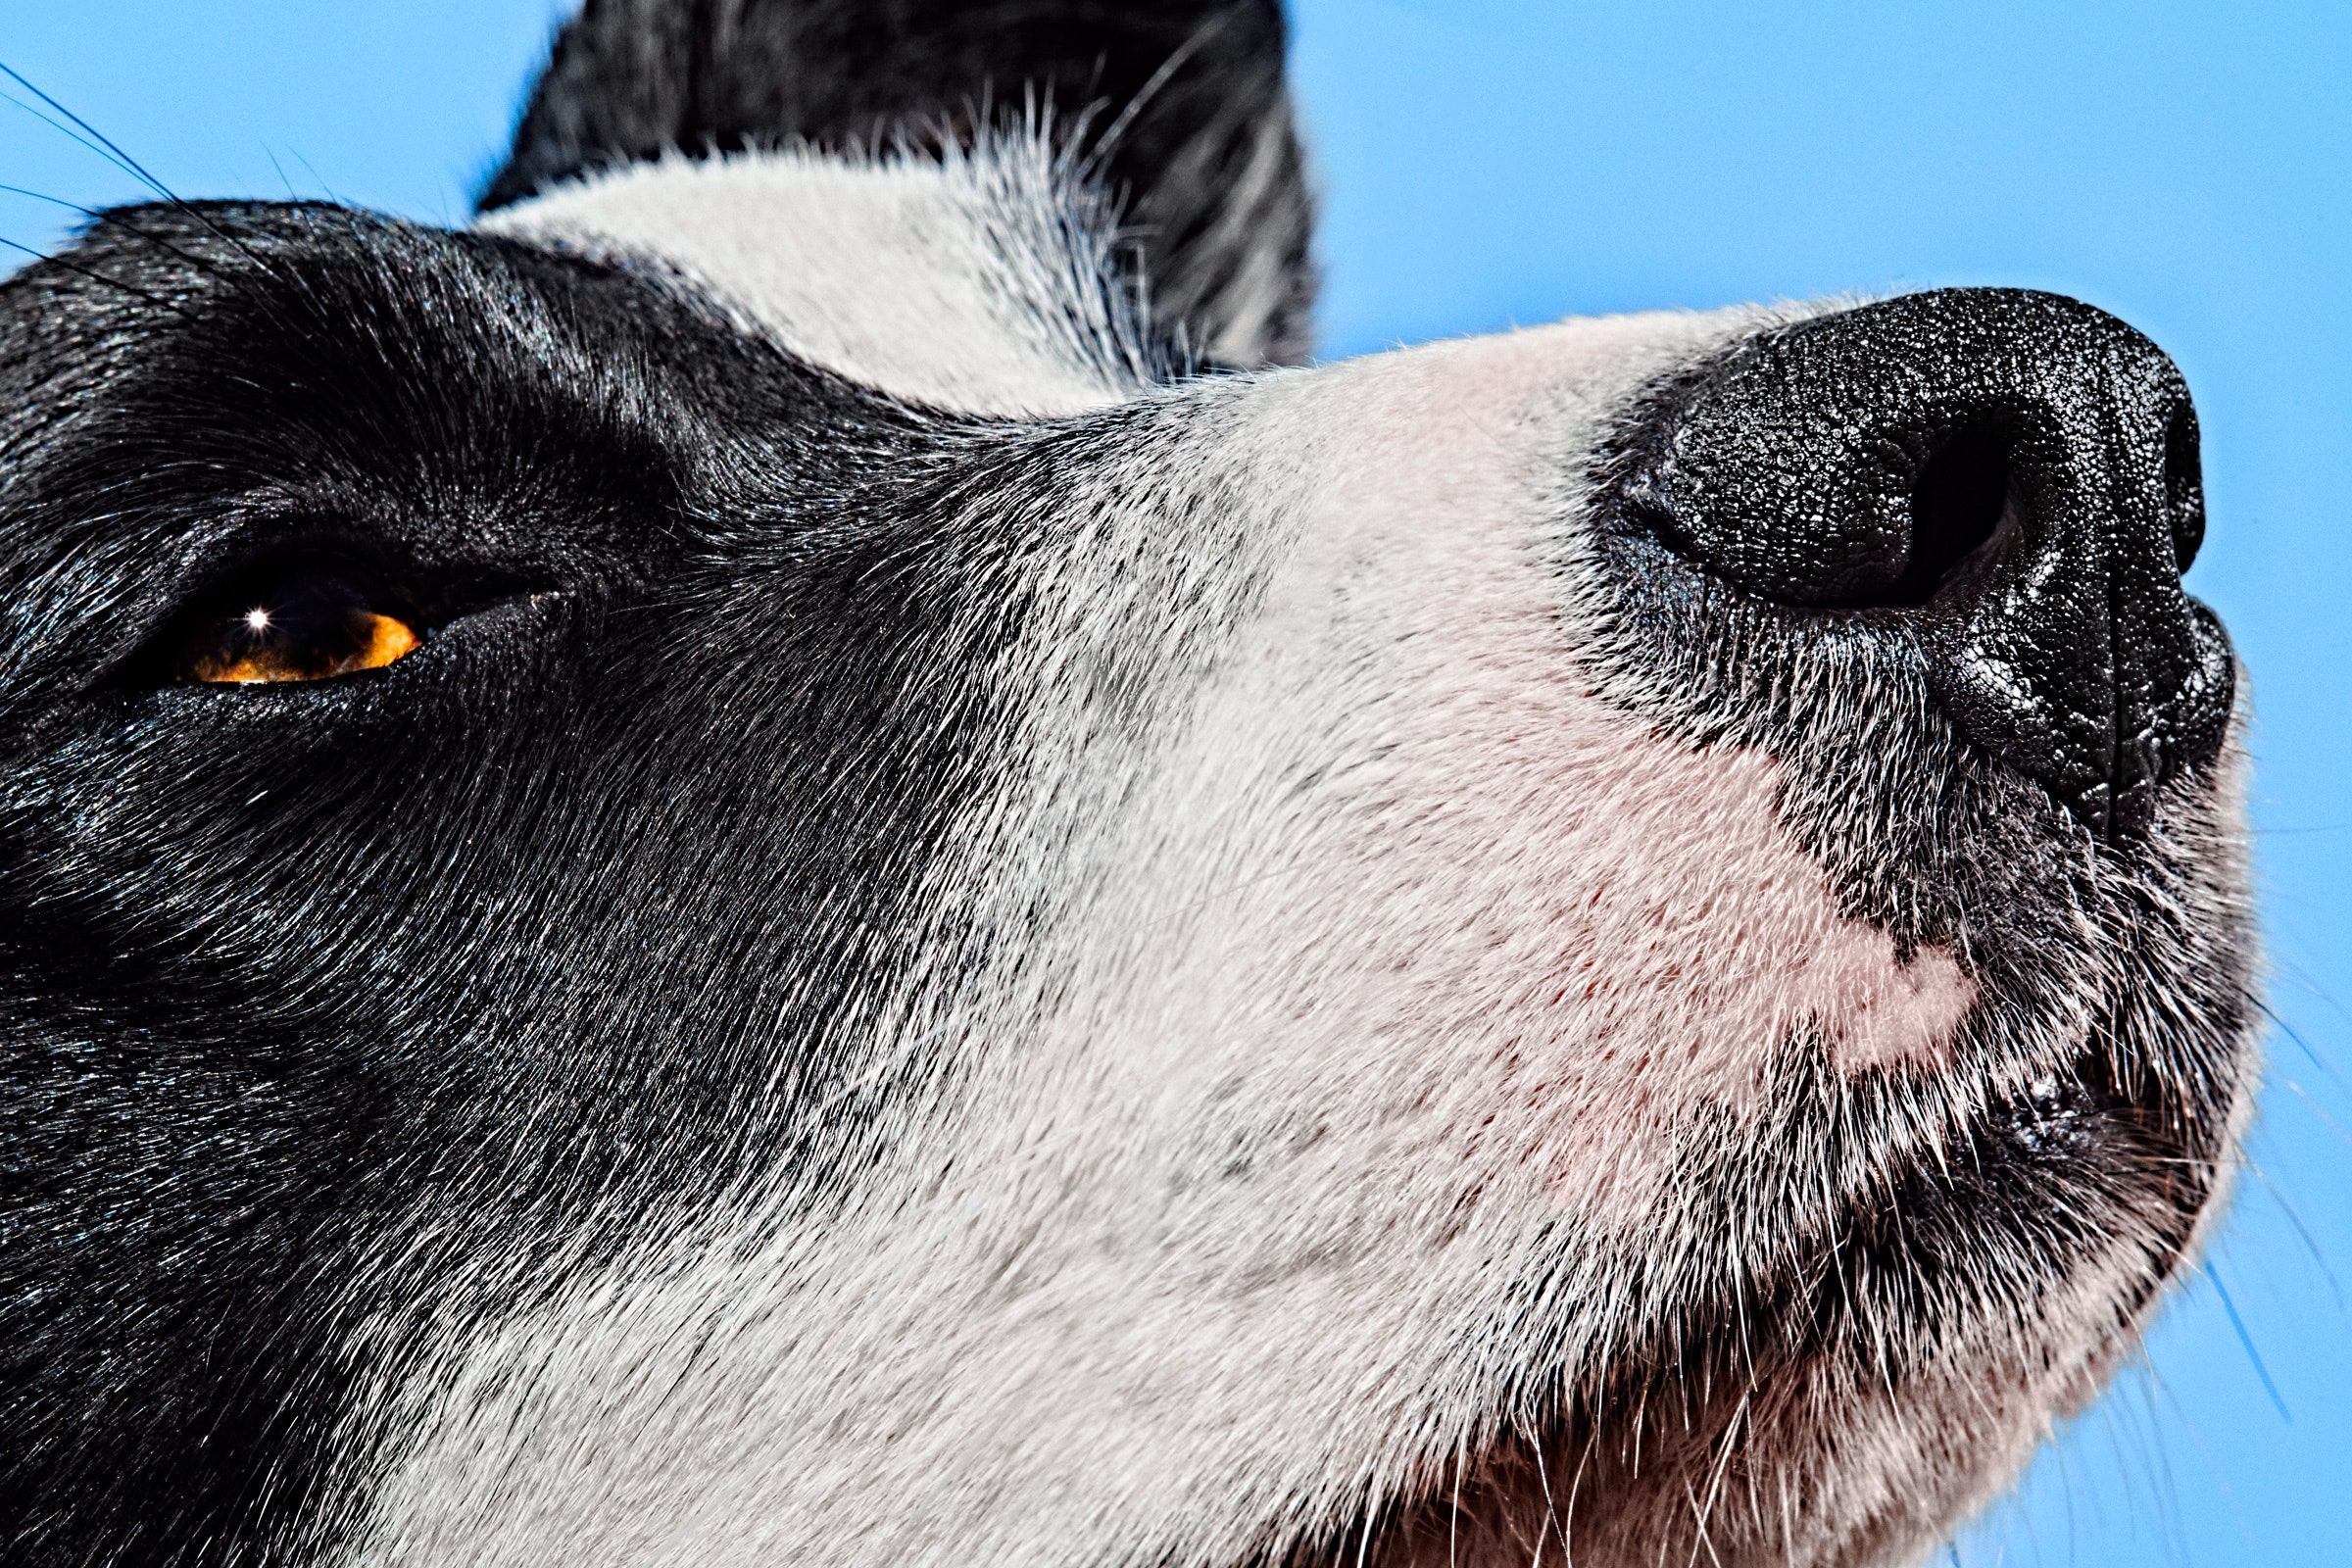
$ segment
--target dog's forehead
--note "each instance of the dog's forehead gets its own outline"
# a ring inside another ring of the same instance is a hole
[[[801,358],[898,397],[960,413],[1050,416],[1099,408],[1133,396],[1147,384],[1150,359],[1130,285],[1118,276],[1099,201],[1040,140],[1012,137],[939,160],[905,155],[873,160],[788,149],[705,162],[674,157],[598,174],[483,219],[483,230],[584,253],[655,262],[686,278],[754,332],[770,338]]]
[[[735,434],[754,430],[776,474],[818,484],[852,427],[873,437],[884,403],[748,336],[665,280],[494,237],[444,232],[322,204],[213,204],[106,213],[78,245],[0,285],[0,647],[11,662],[4,698],[14,704],[86,682],[200,584],[257,555],[330,534],[417,572],[479,568],[501,577],[595,582],[637,579],[666,548],[690,468]]]

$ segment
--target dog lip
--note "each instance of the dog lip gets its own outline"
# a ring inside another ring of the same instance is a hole
[[[1577,1498],[1556,1465],[1545,1471],[1539,1450],[1555,1450],[1577,1404],[1589,1395],[1563,1389],[1547,1396],[1540,1415],[1518,1424],[1499,1418],[1485,1443],[1463,1450],[1384,1499],[1368,1499],[1312,1547],[1296,1544],[1243,1560],[1248,1568],[1332,1558],[1377,1565],[1428,1561],[1458,1528],[1464,1538],[1500,1518],[1569,1535],[1574,1526],[1566,1505]],[[1954,1204],[1993,1201],[2000,1167],[2013,1162],[2062,1169],[2089,1159],[2103,1135],[2146,1136],[2153,1105],[2109,1084],[2107,1057],[2094,1046],[2080,1043],[2068,1061],[1988,1102],[1976,1119],[1983,1135],[1971,1141],[1967,1157],[1942,1163],[1918,1159],[1908,1169]],[[2196,1191],[2177,1203],[2183,1227],[2171,1241],[2160,1277],[2138,1278],[2117,1308],[2124,1319],[2135,1321],[2160,1295],[2191,1246],[2187,1227],[2211,1200],[2211,1183],[2200,1161],[2211,1154],[2181,1145],[2176,1161]],[[1809,1256],[1841,1257],[1871,1244],[1864,1231],[1876,1216],[1909,1235],[1929,1219],[1916,1205],[1883,1201],[1868,1211],[1856,1207],[1812,1240]],[[1705,1346],[1744,1348],[1772,1325],[1750,1320],[1764,1298],[1742,1289],[1724,1298],[1739,1308],[1709,1330]],[[1677,1336],[1665,1364],[1687,1364],[1702,1345]],[[1804,1353],[1824,1363],[1841,1352],[1817,1345]],[[1472,1477],[1471,1503],[1464,1505],[1463,1476]],[[1812,1361],[1801,1357],[1794,1365],[1800,1376]]]

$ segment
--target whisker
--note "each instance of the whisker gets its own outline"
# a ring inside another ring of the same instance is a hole
[[[78,214],[93,222],[109,224],[160,249],[209,276],[224,281],[234,281],[234,274],[222,270],[205,259],[182,249],[111,212],[90,209],[79,204],[21,187],[0,183],[0,191],[62,207]]]
[[[2248,1158],[2243,1165],[2263,1186],[2293,1229],[2297,1232],[2335,1298],[2340,1309],[2345,1303],[2344,1291],[2317,1239],[2301,1218],[2299,1213],[2260,1161]]]
[[[2352,1146],[2352,1137],[2336,1119],[2294,1080],[2281,1077],[2276,1081],[2283,1084],[2340,1140]]]
[[[2291,1426],[2293,1418],[2255,1346],[2252,1338],[2226,1288],[2222,1283],[2216,1266],[2209,1261],[2203,1270],[2223,1304],[2225,1312],[2259,1379],[2282,1419]]]
[[[265,154],[270,160],[281,182],[286,188],[287,198],[290,202],[301,200],[296,190],[273,150],[264,147]]]
[[[80,132],[74,139],[107,157],[119,167],[141,181],[166,200],[176,204],[180,200],[148,171],[109,138],[5,63],[0,61],[0,72],[68,122]],[[58,122],[11,96],[11,101],[54,125]]]
[[[106,157],[153,190],[167,202],[245,257],[264,272],[276,275],[268,263],[237,237],[223,229],[194,206],[179,197],[116,143],[2,61],[0,72],[77,127],[88,139],[76,134],[74,139]],[[1,94],[54,126],[57,122],[9,95]],[[74,132],[57,127],[71,136]]]
[[[107,152],[105,148],[72,126],[11,93],[0,92],[0,99],[16,107],[84,149],[103,159],[136,178],[140,176]]]
[[[323,175],[312,161],[298,150],[292,150],[292,155],[303,167],[328,201],[339,206],[350,207],[355,205],[344,198]]]
[[[116,290],[156,308],[170,311],[196,325],[199,319],[179,305],[87,267],[49,254],[37,248],[0,236],[0,247],[28,256],[36,262],[45,263]]]
[[[2299,1048],[2317,1068],[2341,1087],[2352,1088],[2295,1028],[2266,1001],[2257,995],[2251,998],[2256,1007],[2267,1017],[2271,1024]]]

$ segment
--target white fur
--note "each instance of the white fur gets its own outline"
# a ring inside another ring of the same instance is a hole
[[[1898,964],[1885,936],[1839,915],[1824,875],[1780,826],[1770,759],[1695,751],[1653,735],[1583,688],[1576,615],[1544,563],[1559,548],[1543,464],[1581,444],[1643,378],[1751,322],[1737,315],[1593,321],[1333,368],[1204,386],[1161,401],[1176,439],[1069,508],[1052,616],[992,676],[1030,724],[1027,762],[974,821],[937,904],[969,918],[1050,910],[1037,944],[1002,955],[979,1010],[935,1013],[949,977],[921,978],[874,1018],[875,1074],[953,1051],[964,1069],[847,1202],[790,1189],[708,1217],[491,1336],[458,1344],[392,1402],[419,1425],[358,1561],[461,1564],[1228,1563],[1278,1535],[1411,1490],[1521,1401],[1526,1369],[1603,1355],[1612,1325],[1569,1309],[1601,1280],[1550,1279],[1563,1215],[1615,1240],[1680,1246],[1665,1189],[1701,1115],[1751,1120],[1774,1053],[1817,1049],[1843,1071],[1937,1072],[1970,989],[1945,954]],[[1092,707],[1108,687],[1153,717],[1135,730]],[[1156,494],[1152,511],[1123,510],[1111,489]],[[1820,1222],[1848,1187],[1825,1175]]]
[[[479,228],[608,258],[648,258],[690,278],[739,318],[805,359],[895,395],[953,412],[1030,416],[1065,415],[1112,404],[1143,391],[1147,368],[1131,302],[1116,277],[1099,213],[1041,140],[1013,139],[943,161],[903,155],[860,164],[791,149],[703,161],[674,156],[606,172],[482,219]]]
[[[359,1418],[395,1459],[349,1561],[461,1567],[1230,1564],[1381,1505],[1423,1499],[1649,1330],[1622,1292],[1629,1249],[1674,1279],[1727,1273],[1675,1183],[1694,1162],[1772,1138],[1771,1077],[1807,1054],[1838,1082],[1916,1089],[1914,1120],[1850,1166],[1784,1174],[1741,1246],[1795,1256],[1899,1159],[1936,1157],[1998,1084],[1953,1050],[1975,988],[1948,952],[1898,959],[1886,935],[1842,913],[1826,874],[1785,826],[1776,759],[1668,740],[1596,696],[1580,662],[1596,629],[1558,455],[1589,452],[1641,385],[1757,323],[1755,312],[1587,321],[1344,366],[1149,392],[1083,216],[1045,217],[1050,161],[839,165],[798,154],[626,172],[531,203],[495,227],[679,270],[792,350],[913,401],[970,412],[1068,414],[1121,402],[1132,453],[1022,525],[1049,537],[1040,612],[1008,653],[984,636],[991,584],[933,583],[969,612],[974,657],[945,662],[1026,725],[925,897],[946,929],[1016,929],[976,984],[952,953],[869,1008],[863,1079],[913,1085],[855,1192],[771,1185],[721,1212],[682,1213],[594,1274],[489,1330],[467,1324]],[[1919,1371],[1900,1404],[1870,1381],[1761,1387],[1657,1438],[1647,1489],[1707,1533],[1735,1439],[1746,1446],[1755,1529],[1795,1562],[1883,1560],[1922,1549],[1990,1493],[2136,1332],[2112,1305],[2164,1262],[2150,1236],[2122,1226],[2030,1323],[1992,1317]],[[1394,1561],[1524,1564],[1528,1542],[1508,1534],[1386,1545]],[[1577,1560],[1624,1561],[1658,1520],[1630,1500]],[[2059,1070],[2082,1041],[2060,1030],[2002,1077]]]

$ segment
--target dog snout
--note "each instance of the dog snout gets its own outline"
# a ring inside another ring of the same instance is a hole
[[[1922,293],[1814,318],[1750,340],[1670,399],[1626,485],[1627,512],[1691,563],[1763,598],[1918,641],[1938,704],[1979,746],[2043,785],[2093,831],[2109,838],[2141,825],[2165,781],[2213,758],[2228,728],[2235,663],[2218,618],[2180,586],[2205,530],[2197,422],[2185,383],[2168,356],[2125,322],[2073,299],[2022,290],[1963,289]]]

